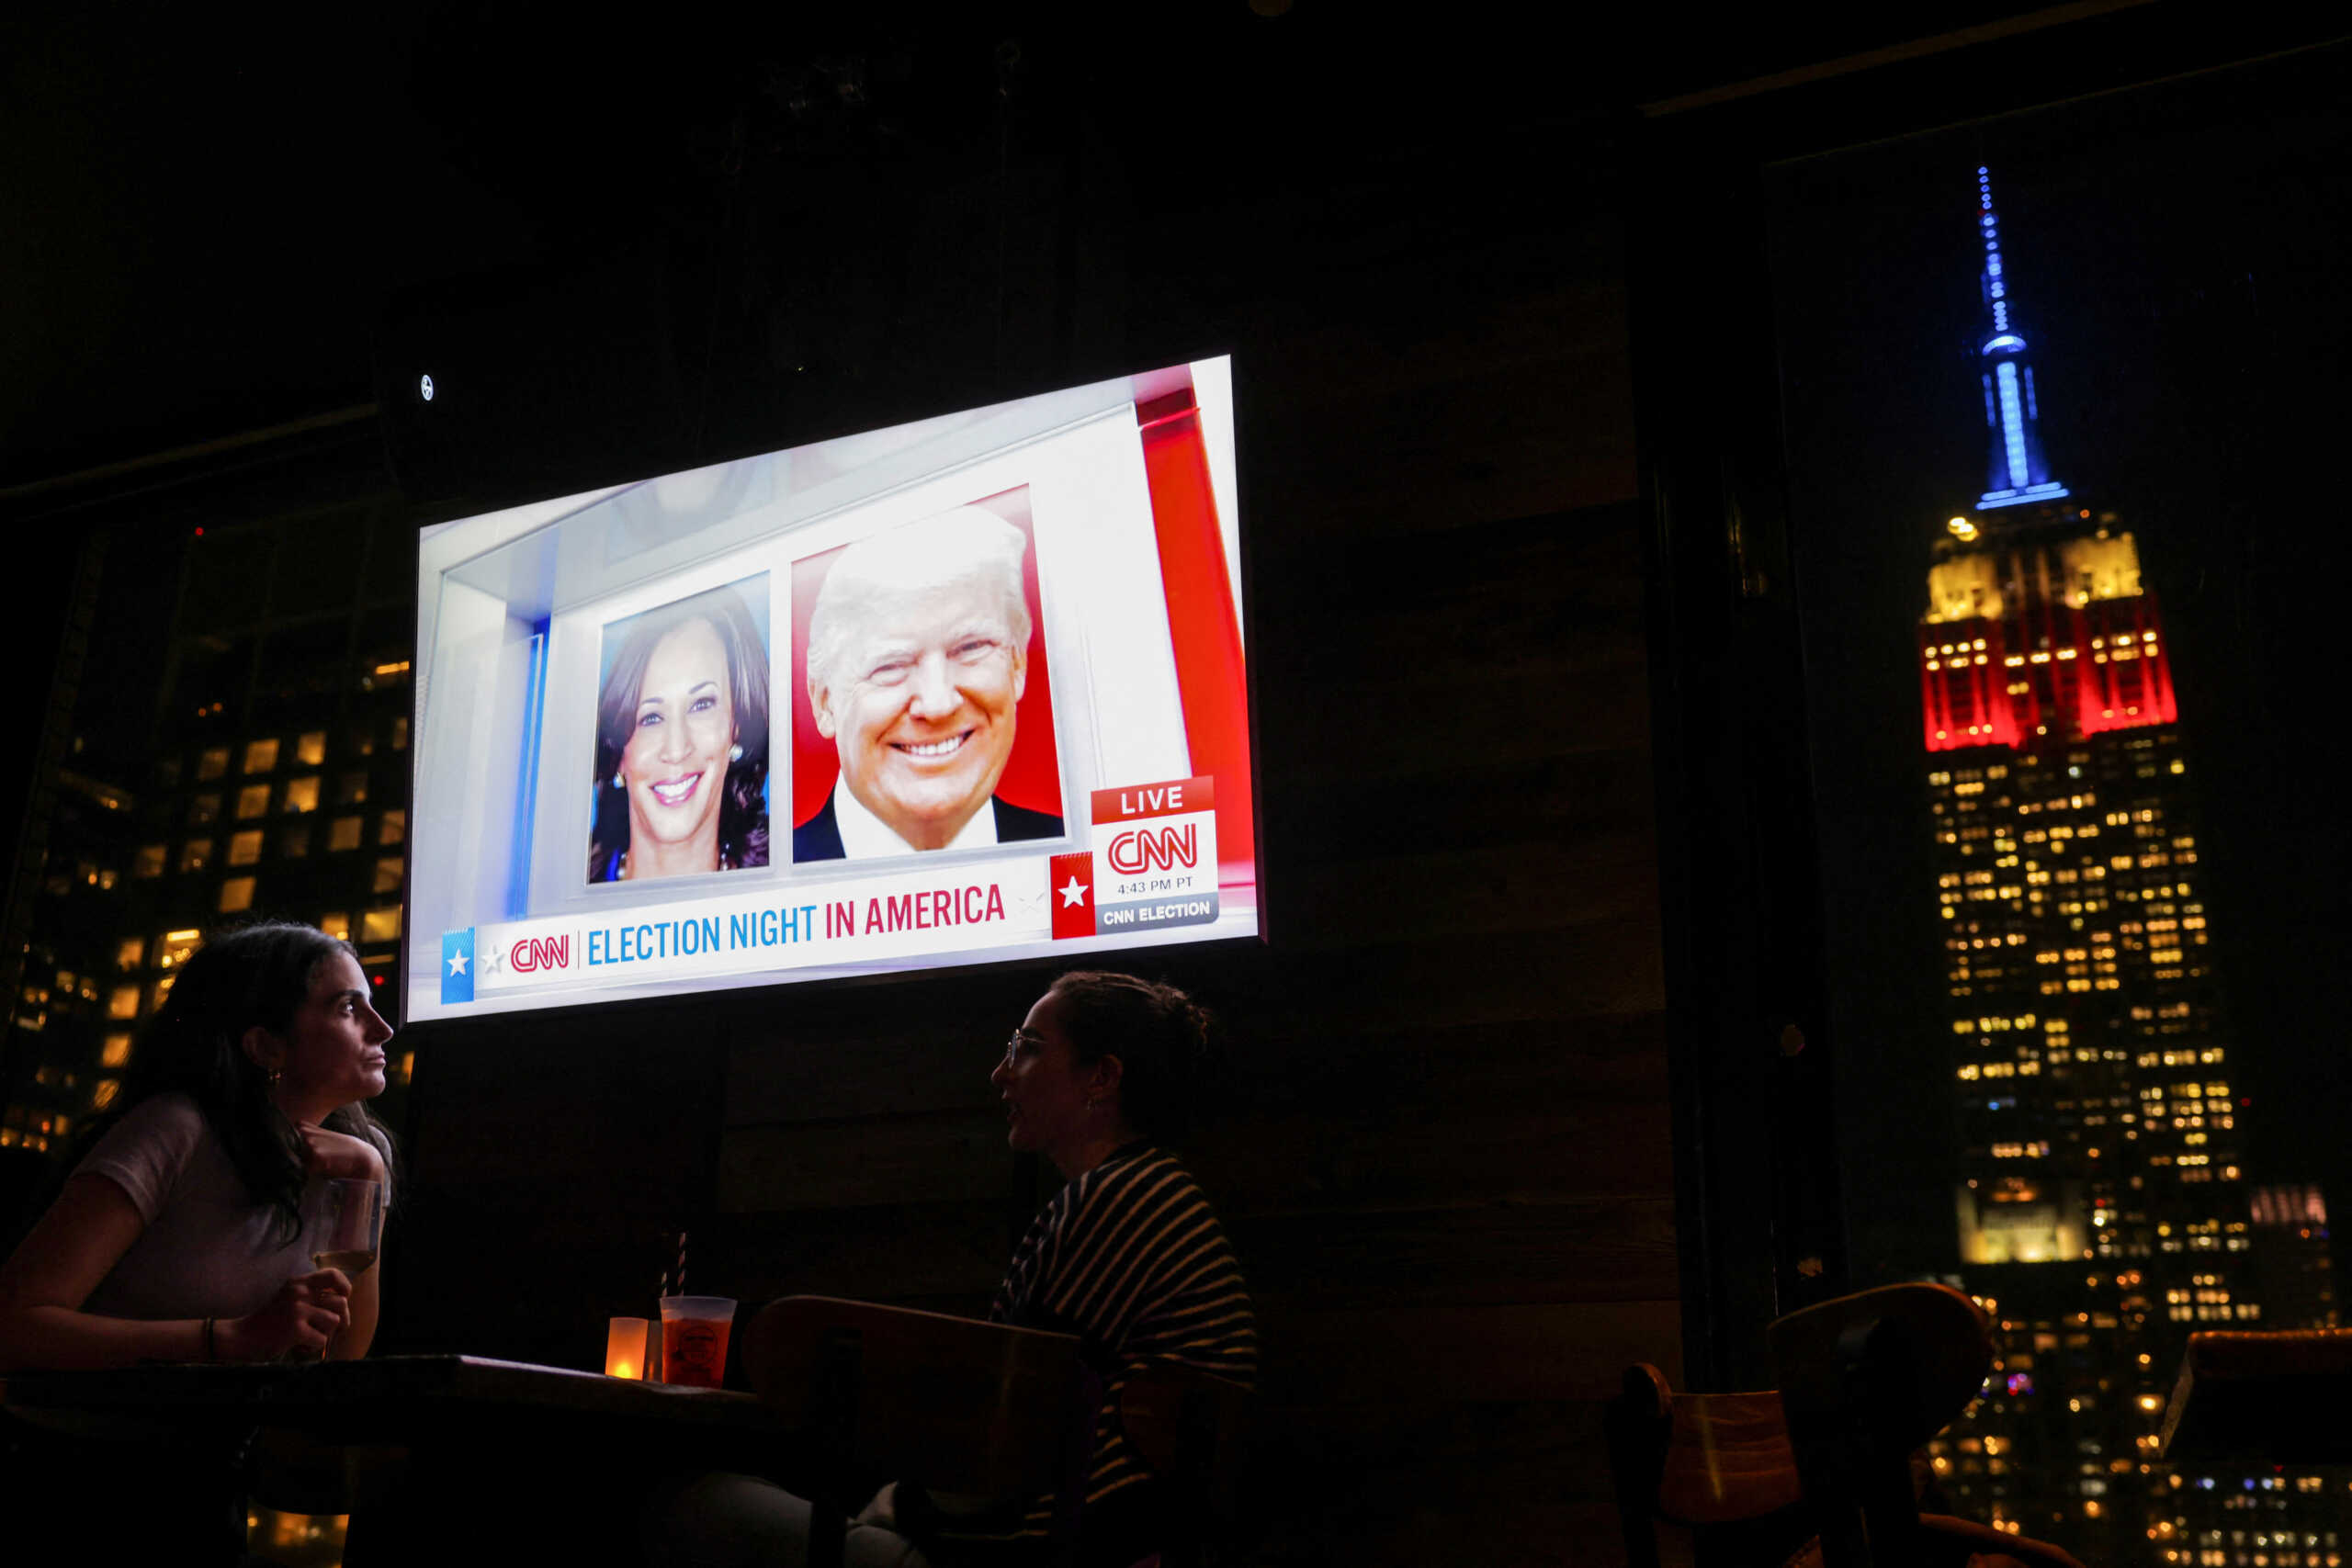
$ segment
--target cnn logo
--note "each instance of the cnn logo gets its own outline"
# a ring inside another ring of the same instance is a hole
[[[508,957],[514,971],[526,973],[545,969],[560,969],[569,965],[569,934],[553,938],[541,937],[519,940],[514,945]]]
[[[1190,869],[1197,865],[1197,824],[1187,824],[1182,828],[1133,829],[1112,839],[1105,855],[1113,870],[1125,876],[1180,867]]]

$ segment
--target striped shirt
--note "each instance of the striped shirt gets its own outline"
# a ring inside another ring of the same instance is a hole
[[[1127,1441],[1117,1414],[1120,1395],[1133,1371],[1149,1361],[1175,1361],[1249,1385],[1257,1371],[1257,1337],[1251,1305],[1234,1251],[1197,1183],[1171,1155],[1147,1143],[1126,1145],[1064,1188],[1040,1213],[1019,1245],[989,1311],[992,1321],[1079,1335],[1083,1356],[1104,1382],[1104,1395],[1087,1498],[1089,1511],[1149,1480],[1150,1472]],[[965,1540],[1042,1537],[1050,1527],[1052,1498],[1037,1499],[1016,1529],[965,1534]]]

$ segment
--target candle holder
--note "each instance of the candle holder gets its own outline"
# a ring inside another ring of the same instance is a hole
[[[639,1381],[645,1377],[649,1322],[646,1318],[616,1316],[608,1319],[608,1332],[604,1371],[607,1376]]]

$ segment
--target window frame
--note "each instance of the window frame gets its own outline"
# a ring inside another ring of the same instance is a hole
[[[1775,1381],[1763,1334],[1773,1317],[1872,1281],[1849,1281],[1834,1108],[1837,1042],[1831,1035],[1801,624],[1793,581],[1770,265],[1768,171],[1782,163],[2077,98],[2088,81],[2115,91],[2328,41],[2326,28],[2269,17],[2202,15],[2192,23],[2157,6],[2086,17],[2043,11],[1639,107],[1628,141],[1627,275],[1645,567],[1686,1377],[1692,1389],[1763,1388]]]

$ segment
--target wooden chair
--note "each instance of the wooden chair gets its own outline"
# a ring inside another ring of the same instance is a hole
[[[2352,1404],[2352,1328],[2274,1331],[2202,1331],[2191,1334],[2160,1431],[2164,1460],[2175,1463],[2352,1464],[2352,1435],[2342,1415]]]
[[[1608,1439],[1628,1568],[1657,1568],[1661,1561],[1657,1527],[1664,1523],[1689,1531],[1694,1543],[1707,1541],[1706,1556],[1716,1562],[1777,1568],[1813,1533],[1776,1393],[1677,1393],[1658,1369],[1643,1363],[1625,1371],[1621,1394],[1607,1406]]]
[[[1131,1376],[1119,1393],[1120,1420],[1128,1440],[1161,1485],[1168,1531],[1157,1558],[1157,1568],[1199,1568],[1213,1544],[1231,1535],[1237,1522],[1239,1475],[1255,1401],[1251,1391],[1229,1380],[1174,1362],[1150,1364]]]
[[[1919,1283],[1864,1292],[1792,1314],[1768,1330],[1781,1387],[1771,1392],[1711,1394],[1675,1393],[1655,1367],[1635,1366],[1608,1412],[1610,1446],[1629,1565],[1654,1568],[1661,1561],[1656,1526],[1664,1521],[1712,1540],[1706,1556],[1716,1562],[1775,1568],[1961,1568],[1972,1562],[2012,1568],[2081,1568],[2063,1550],[1965,1520],[1919,1513],[1910,1455],[1965,1410],[1981,1387],[1993,1356],[1988,1323],[1968,1297],[1941,1286]]]
[[[1962,1292],[1934,1283],[1905,1283],[1840,1297],[1781,1317],[1767,1330],[1786,1427],[1804,1496],[1818,1523],[1826,1568],[1864,1568],[1916,1562],[1923,1550],[1910,1455],[1965,1411],[1989,1373],[1995,1351],[1985,1314]]]
[[[1057,1502],[1051,1538],[1059,1562],[1073,1562],[1101,1390],[1080,1359],[1077,1337],[835,1298],[795,1296],[769,1304],[749,1325],[743,1364],[759,1396],[810,1438],[811,1565],[842,1562],[847,1517],[864,1503],[860,1484],[876,1477],[915,1481],[934,1494],[1010,1500],[1052,1492]]]

